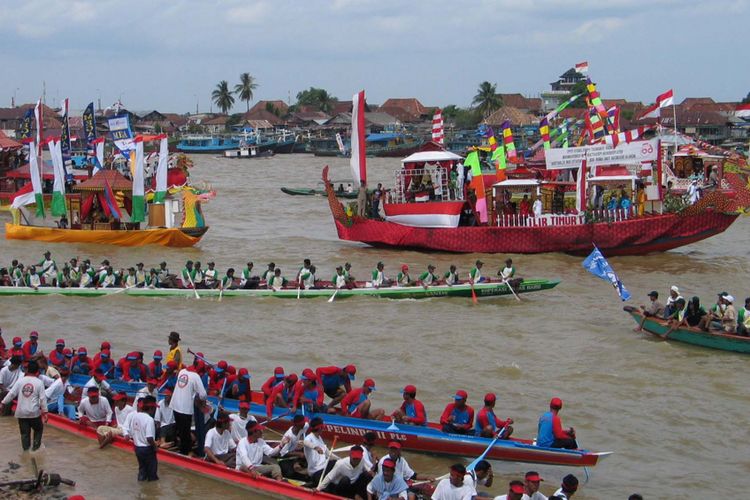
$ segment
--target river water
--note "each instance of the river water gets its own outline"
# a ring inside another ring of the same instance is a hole
[[[590,471],[590,480],[575,497],[580,499],[623,498],[636,491],[648,498],[743,497],[748,490],[747,415],[750,399],[748,357],[665,342],[632,332],[634,325],[612,287],[583,271],[580,257],[556,255],[512,256],[520,276],[562,279],[562,283],[551,291],[522,296],[520,304],[510,297],[483,300],[474,306],[469,298],[395,301],[360,298],[334,301],[261,299],[196,300],[192,298],[153,299],[118,296],[88,299],[59,297],[0,297],[0,321],[6,340],[38,329],[45,350],[60,336],[71,345],[95,349],[102,340],[110,340],[118,357],[131,350],[165,349],[169,330],[181,331],[184,347],[203,351],[207,356],[250,368],[256,387],[279,365],[299,373],[304,367],[356,363],[360,377],[369,376],[378,382],[373,405],[391,410],[400,404],[400,388],[414,382],[432,420],[436,420],[457,388],[469,391],[469,403],[479,410],[485,392],[498,393],[497,415],[515,419],[516,436],[535,436],[537,419],[553,396],[564,398],[563,424],[576,427],[581,447],[616,453]],[[346,159],[281,154],[270,159],[234,160],[197,156],[191,179],[210,181],[219,196],[203,208],[211,229],[195,249],[123,248],[0,240],[0,259],[5,266],[14,257],[26,262],[39,260],[47,247],[59,263],[75,255],[124,267],[143,261],[148,269],[166,259],[174,273],[189,259],[215,262],[221,271],[253,260],[259,272],[272,260],[291,278],[306,256],[317,265],[319,276],[328,280],[336,265],[351,261],[355,277],[364,278],[380,259],[392,276],[404,262],[417,274],[433,262],[441,272],[453,262],[464,275],[478,255],[431,254],[376,249],[338,240],[325,198],[286,196],[280,186],[314,187],[324,164],[331,164],[333,179],[350,177]],[[699,295],[710,306],[718,291],[727,290],[741,304],[748,291],[747,249],[750,244],[750,222],[743,216],[723,235],[664,254],[610,259],[611,263],[633,295],[631,305],[643,304],[652,288],[664,295],[673,283],[687,296]],[[79,481],[75,490],[89,498],[203,496],[247,497],[245,490],[162,466],[159,485],[138,485],[135,458],[119,450],[98,451],[95,444],[48,428],[45,449],[37,458],[42,467]],[[534,468],[546,478],[541,491],[551,494],[567,472],[584,479],[584,470],[495,462],[495,495],[507,492],[507,482]],[[15,421],[0,418],[0,466],[14,460],[30,476],[31,460],[20,452]],[[414,469],[427,474],[442,475],[454,460],[406,453]],[[398,160],[369,159],[369,181],[391,185]],[[482,255],[486,271],[495,273],[505,255]]]

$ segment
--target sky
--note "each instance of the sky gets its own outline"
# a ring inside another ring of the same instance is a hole
[[[71,109],[81,109],[100,98],[104,108],[119,99],[130,110],[176,112],[210,111],[210,93],[222,79],[234,86],[244,71],[254,76],[258,84],[253,100],[278,99],[295,101],[299,91],[316,86],[345,101],[364,88],[369,102],[377,104],[391,97],[417,97],[425,106],[470,105],[481,81],[496,83],[498,92],[536,96],[576,62],[589,61],[590,74],[604,97],[650,102],[659,94],[673,87],[677,103],[686,97],[710,96],[719,101],[738,101],[750,92],[750,66],[747,62],[746,37],[750,0],[431,0],[309,0],[305,1],[223,0],[94,0],[0,0],[0,107],[9,107],[14,94],[17,103],[36,101],[46,85],[46,104],[56,107],[64,97],[71,97]],[[245,102],[237,102],[232,112],[245,111]]]

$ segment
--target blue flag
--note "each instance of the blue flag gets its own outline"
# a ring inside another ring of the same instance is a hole
[[[32,129],[33,127],[32,122],[34,119],[34,108],[29,108],[24,115],[18,129],[18,136],[21,141],[25,143],[29,142],[32,138]]]
[[[623,301],[627,301],[630,297],[630,293],[624,286],[606,259],[595,245],[593,252],[583,261],[583,267],[594,275],[602,279],[611,283]]]
[[[96,138],[96,124],[94,110],[94,105],[92,101],[86,108],[82,116],[85,140],[87,145],[90,145]]]

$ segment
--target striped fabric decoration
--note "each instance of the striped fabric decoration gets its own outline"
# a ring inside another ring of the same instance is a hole
[[[587,79],[587,89],[589,93],[589,99],[591,104],[596,111],[606,133],[608,129],[606,121],[607,119],[607,111],[602,101],[599,93],[596,89],[596,85],[592,83],[590,79]]]
[[[587,129],[589,134],[590,144],[594,144],[600,142],[601,139],[605,137],[606,133],[604,124],[597,111],[594,107],[590,107],[586,119]]]
[[[434,114],[432,122],[432,141],[442,145],[444,144],[444,125],[442,115],[442,110],[439,108],[437,108]]]
[[[638,139],[644,135],[647,132],[655,129],[656,125],[652,125],[648,126],[642,126],[635,129],[629,130],[615,134],[608,135],[604,138],[604,142],[614,148],[616,148],[618,144],[622,142],[629,143]]]
[[[541,120],[539,127],[541,138],[543,142],[544,148],[546,150],[551,148],[550,139],[550,133],[548,121],[547,121],[546,117]]]
[[[516,160],[517,156],[512,133],[510,121],[506,120],[501,126],[502,130],[503,142],[506,154],[508,159],[513,162]]]
[[[609,126],[610,134],[616,134],[620,132],[620,109],[615,105],[607,110],[607,121]]]

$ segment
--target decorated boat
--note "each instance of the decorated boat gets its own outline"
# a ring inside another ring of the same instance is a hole
[[[182,138],[176,147],[177,151],[185,153],[198,154],[209,154],[222,153],[225,151],[239,148],[241,139],[232,137],[204,136],[187,136]]]
[[[628,138],[585,146],[542,150],[543,163],[532,169],[516,156],[509,159],[491,152],[498,170],[488,172],[481,169],[478,153],[474,152],[464,160],[434,143],[428,143],[417,153],[402,160],[402,167],[394,172],[395,182],[382,201],[383,217],[360,217],[357,210],[340,202],[328,178],[327,166],[323,172],[331,211],[339,238],[379,247],[470,253],[528,253],[561,252],[586,255],[594,243],[606,255],[636,255],[668,250],[709,238],[726,230],[750,202],[746,175],[736,168],[724,168],[722,181],[735,193],[731,195],[723,189],[708,191],[694,204],[685,203],[663,188],[665,176],[662,167],[663,148],[658,137],[646,139],[629,131],[621,134]],[[358,109],[364,109],[364,91],[354,96],[355,107],[352,116],[352,174],[356,184],[367,179],[363,116]],[[463,167],[471,165],[472,180],[464,182]],[[509,179],[509,174],[516,170],[527,172],[525,177]],[[509,180],[525,181],[514,186]]]
[[[166,464],[213,479],[244,488],[263,495],[278,498],[309,499],[341,499],[341,497],[301,487],[289,482],[278,481],[261,476],[255,477],[243,472],[200,459],[186,456],[160,448],[157,452],[159,464]],[[97,440],[96,430],[79,424],[62,416],[50,413],[47,424],[54,428],[86,439]],[[133,443],[119,436],[114,438],[111,446],[132,453]]]
[[[475,436],[443,433],[438,423],[431,423],[425,426],[418,426],[406,424],[394,424],[388,421],[362,419],[330,414],[307,414],[307,418],[321,417],[324,422],[323,436],[329,439],[336,437],[345,442],[359,445],[365,432],[376,432],[376,444],[386,447],[390,441],[400,441],[402,449],[444,456],[475,458],[487,449],[493,439]],[[589,467],[597,465],[601,461],[613,452],[597,452],[585,449],[569,450],[536,446],[532,440],[511,438],[497,441],[488,451],[486,459],[495,460],[565,466]],[[263,424],[270,428],[282,432],[289,428],[293,416],[284,408],[274,408],[272,418]],[[262,399],[262,393],[254,392],[249,412],[263,422],[267,419],[266,407]],[[113,389],[118,391],[123,390],[129,394],[134,394],[145,384],[119,381],[109,381]],[[239,401],[225,398],[220,404],[227,412],[239,412]],[[71,384],[81,386],[89,379],[79,375],[71,377]],[[218,398],[208,397],[212,404],[218,404]]]
[[[76,288],[40,287],[36,289],[29,287],[0,287],[0,295],[19,295],[30,296],[55,295],[93,297],[115,295],[122,295],[146,297],[194,297],[197,291],[198,297],[246,297],[270,297],[294,299],[301,298],[313,298],[340,299],[354,297],[370,297],[392,299],[418,299],[448,297],[470,297],[475,296],[479,298],[531,293],[551,289],[560,283],[556,280],[534,279],[518,279],[510,283],[496,282],[480,283],[473,285],[466,283],[450,286],[446,285],[375,288],[362,281],[357,288],[344,288],[336,289],[330,286],[312,289],[283,288],[278,290],[264,288],[248,289],[202,289],[197,290],[176,288]]]
[[[671,329],[664,320],[647,317],[643,324],[643,330],[662,339],[690,344],[715,349],[746,354],[750,354],[750,337],[711,331],[706,331],[693,327],[682,327],[675,329]],[[629,313],[639,325],[643,319],[643,314],[639,309],[631,306],[625,306],[624,310]]]

